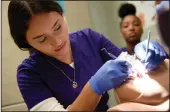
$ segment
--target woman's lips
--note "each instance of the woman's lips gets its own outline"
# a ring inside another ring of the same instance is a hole
[[[64,47],[66,42],[65,42],[59,46],[55,51],[59,51],[60,50]]]
[[[134,32],[130,33],[129,34],[130,37],[136,36],[136,33]]]
[[[143,77],[142,73],[134,72],[133,72],[130,74],[129,75],[128,79],[131,79],[132,80],[136,78],[143,78]]]

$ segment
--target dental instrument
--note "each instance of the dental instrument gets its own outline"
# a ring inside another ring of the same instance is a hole
[[[106,53],[108,55],[113,59],[116,59],[117,57],[109,52],[104,48],[102,48],[101,51]]]
[[[149,29],[148,33],[148,37],[147,41],[148,39],[146,50],[146,56],[147,58],[148,51],[150,40],[151,29],[150,31]],[[145,60],[146,62],[146,59]]]

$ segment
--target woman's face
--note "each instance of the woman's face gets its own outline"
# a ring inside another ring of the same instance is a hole
[[[45,54],[56,58],[58,57],[62,57],[66,55],[71,52],[71,50],[69,38],[68,29],[63,17],[58,13],[56,12],[50,12],[48,13],[41,13],[33,16],[30,21],[28,29],[26,33],[26,38],[29,44],[34,48]]]
[[[121,27],[121,33],[128,44],[129,43],[135,43],[140,41],[142,33],[143,33],[142,24],[141,26],[141,21],[136,16],[132,15],[128,15],[127,17],[126,15],[122,22]]]

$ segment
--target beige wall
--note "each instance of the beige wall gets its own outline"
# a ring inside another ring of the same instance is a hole
[[[10,35],[8,24],[7,11],[9,1],[2,1],[2,110],[11,110],[15,111],[20,110],[28,110],[23,102],[23,99],[21,95],[17,86],[16,76],[16,72],[17,66],[21,63],[24,58],[28,57],[28,52],[24,51],[24,52],[19,49],[14,43]],[[66,17],[70,32],[89,27],[91,28],[92,26],[91,21],[89,16],[88,7],[88,2],[86,1],[77,2],[73,1],[66,1],[66,10],[65,17]]]
[[[120,22],[120,18],[118,16],[118,8],[119,8],[121,3],[126,1],[89,1],[89,11],[92,21],[93,29],[94,29],[99,32],[103,34],[112,41],[115,45],[119,47],[123,47],[125,45],[124,40],[121,36],[120,34],[120,30],[119,26]]]
[[[9,31],[8,22],[7,13],[8,1],[3,1],[2,4],[2,106],[9,105],[14,103],[18,103],[23,102],[21,95],[17,86],[16,75],[16,71],[17,67],[22,61],[22,60],[28,56],[28,52],[23,52],[16,46],[11,38]]]
[[[78,1],[65,1],[66,11],[65,16],[69,27],[69,31],[72,32],[82,29],[87,28],[92,28],[92,24],[91,19],[89,12],[88,1],[82,1],[76,2]]]

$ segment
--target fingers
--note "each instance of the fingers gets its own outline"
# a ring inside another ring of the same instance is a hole
[[[126,60],[119,59],[116,61],[120,64],[118,65],[126,65],[127,61]]]
[[[132,65],[130,63],[126,62],[125,63],[121,63],[121,65],[119,65],[119,68],[122,73],[124,73],[129,74],[132,67]]]
[[[145,53],[146,57],[145,55],[145,60],[143,61],[140,62],[148,62],[154,58],[155,56],[155,51],[150,49],[149,48],[147,55]]]
[[[126,65],[122,65],[119,67],[121,72],[124,73],[128,73],[129,67]]]
[[[163,49],[163,45],[162,47],[157,41],[157,46],[155,46],[156,48],[160,50],[160,52],[161,56],[166,57],[166,52],[164,48]]]
[[[160,55],[161,51],[160,53],[160,50],[155,48],[154,52],[155,50],[155,55]]]
[[[157,60],[161,60],[159,59],[166,56],[166,53],[162,46],[156,41],[151,41],[150,45],[149,46],[148,53],[145,59],[145,62],[149,62],[149,61],[154,59]]]
[[[157,63],[151,62],[152,63],[148,63],[146,66],[146,67],[149,71],[153,71],[157,66]]]
[[[137,57],[143,62],[145,59],[145,54],[146,56],[145,52],[146,54],[145,48],[146,50],[145,46],[142,46],[138,44],[139,45],[136,45],[134,50]]]
[[[155,55],[154,60],[157,61],[155,60],[160,60],[161,55],[163,55],[160,51],[159,49],[155,49]]]
[[[152,60],[156,61],[154,62],[159,64],[166,56],[166,53],[164,49],[157,41],[154,41],[152,42],[154,46],[154,51],[153,56],[155,57],[151,57],[152,59]]]

